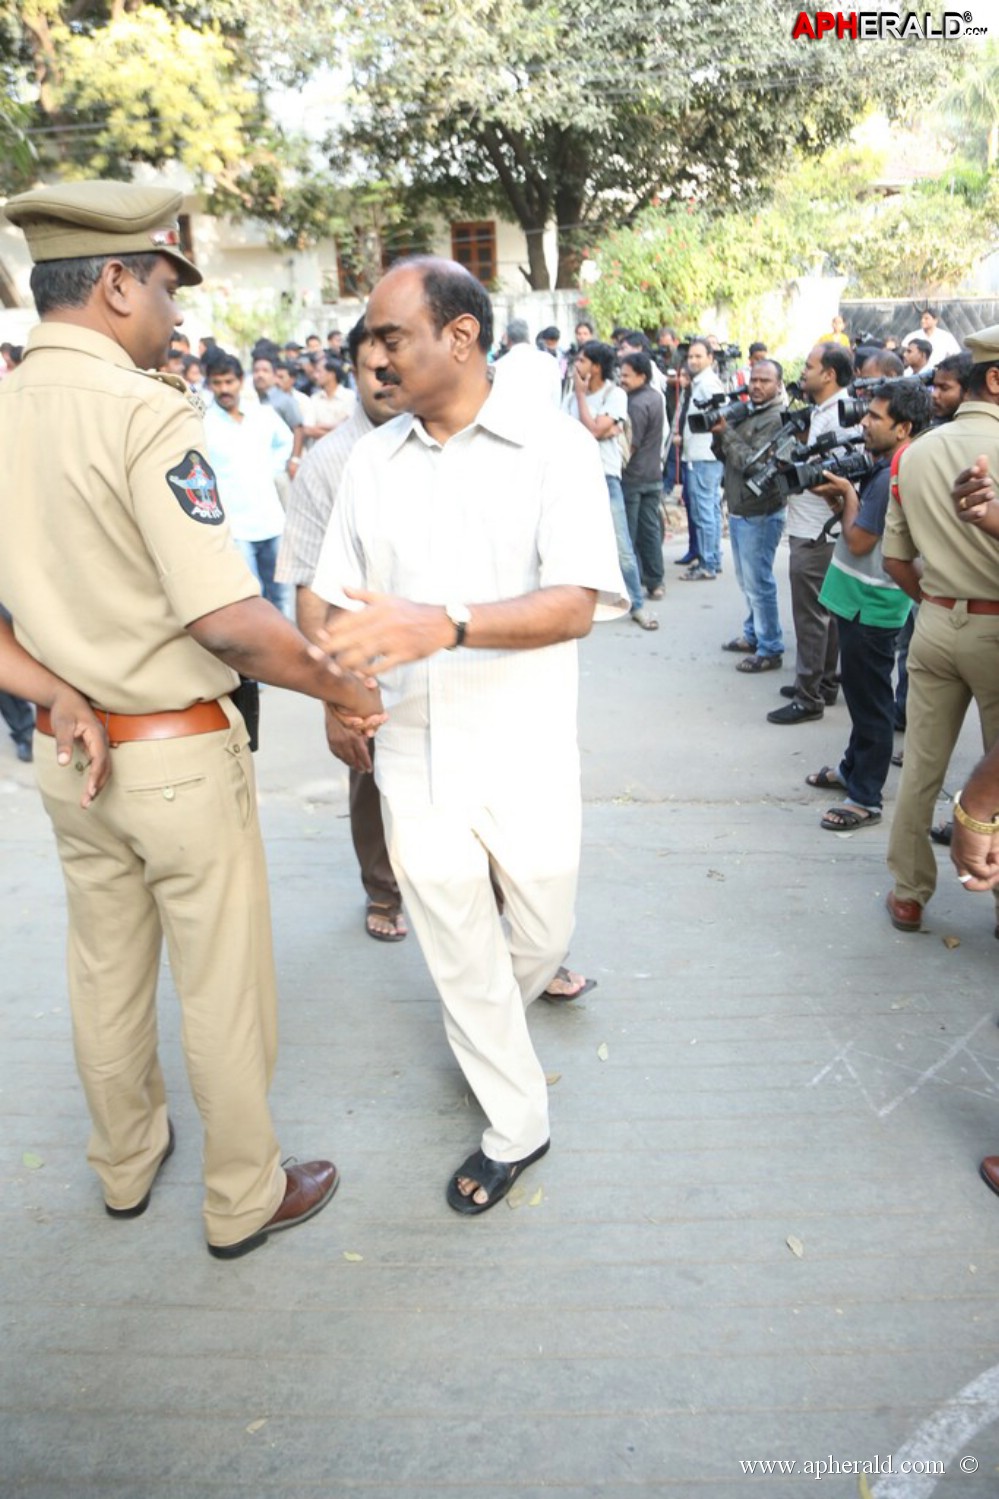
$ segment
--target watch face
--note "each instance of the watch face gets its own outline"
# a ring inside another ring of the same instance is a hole
[[[467,625],[471,619],[470,609],[465,604],[451,604],[446,606],[446,612],[448,617],[456,626],[462,624]]]

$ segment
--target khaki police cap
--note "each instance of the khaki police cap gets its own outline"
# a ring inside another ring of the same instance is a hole
[[[85,257],[159,252],[169,257],[180,270],[182,284],[197,285],[203,280],[201,272],[181,253],[178,214],[183,195],[170,188],[111,181],[83,181],[41,187],[8,199],[3,211],[10,221],[23,229],[32,258],[37,263]]]
[[[999,325],[993,325],[968,336],[964,341],[967,351],[971,354],[974,364],[989,363],[999,361]]]

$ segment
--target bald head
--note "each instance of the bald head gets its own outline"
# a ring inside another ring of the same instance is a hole
[[[479,328],[478,345],[485,354],[493,343],[493,312],[489,295],[479,281],[464,267],[455,261],[433,256],[414,256],[398,261],[383,280],[400,273],[415,272],[422,282],[424,299],[435,328],[440,335],[448,324],[463,316],[475,318]]]

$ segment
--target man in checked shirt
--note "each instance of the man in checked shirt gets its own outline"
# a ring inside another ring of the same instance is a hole
[[[360,438],[399,414],[393,403],[395,387],[381,384],[360,357],[364,326],[362,317],[350,332],[348,340],[349,359],[356,373],[358,398],[353,415],[317,443],[305,456],[291,488],[276,575],[279,582],[295,585],[295,619],[301,631],[312,641],[325,622],[328,604],[311,591],[314,573],[347,459]],[[325,712],[326,736],[331,752],[349,766],[349,813],[352,839],[367,899],[365,930],[375,941],[398,942],[407,935],[400,894],[386,850],[379,792],[373,776],[374,741],[343,733],[333,712]]]

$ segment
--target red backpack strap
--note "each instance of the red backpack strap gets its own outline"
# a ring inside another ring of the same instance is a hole
[[[902,455],[910,444],[907,440],[893,455],[890,466],[890,497],[894,499],[901,505],[902,499],[899,488],[898,477],[899,464]]]

